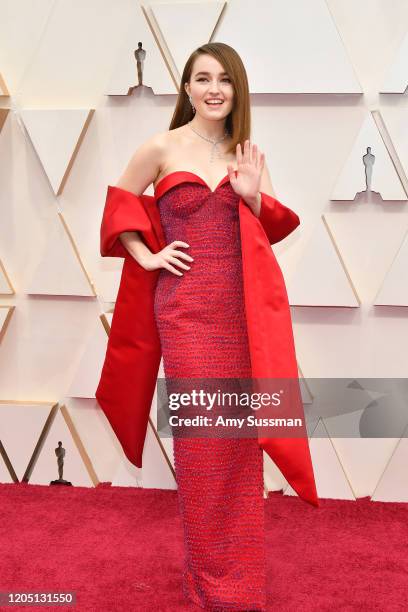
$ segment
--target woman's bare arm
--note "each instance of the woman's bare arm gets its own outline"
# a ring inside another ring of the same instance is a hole
[[[266,161],[265,161],[262,175],[261,176],[260,192],[263,192],[272,197],[276,197],[271,181],[269,170]]]
[[[165,134],[159,134],[152,137],[137,149],[120,178],[116,186],[140,196],[150,184],[154,182],[160,172],[165,150]],[[192,262],[193,258],[186,253],[177,249],[177,247],[188,248],[189,246],[186,242],[179,240],[174,241],[157,253],[152,253],[142,240],[139,231],[123,231],[118,238],[136,261],[146,270],[155,270],[159,268],[164,268],[179,276],[184,275],[177,267],[189,271],[190,267],[179,258]]]
[[[159,133],[150,138],[137,149],[131,158],[125,170],[119,179],[116,186],[139,195],[143,194],[145,190],[156,178],[160,171],[165,152],[165,134]]]
[[[133,155],[116,185],[118,187],[126,190],[137,195],[143,194],[146,189],[156,178],[160,171],[164,150],[164,139],[163,134],[157,134],[149,139],[139,147]],[[140,265],[144,264],[146,259],[151,253],[150,249],[143,242],[139,232],[135,231],[127,231],[121,233],[119,237],[122,243],[128,251]]]
[[[256,202],[254,202],[252,208],[256,217],[259,218],[261,214],[262,203],[261,200],[261,192],[271,196],[271,197],[275,197],[274,192],[272,185],[270,176],[266,161],[265,160],[261,177],[260,187],[256,198]]]

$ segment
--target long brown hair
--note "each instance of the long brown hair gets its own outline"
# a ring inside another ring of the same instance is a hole
[[[201,46],[192,52],[185,65],[182,76],[178,97],[172,119],[169,128],[171,130],[182,126],[192,119],[194,115],[184,84],[190,81],[194,61],[199,55],[206,54],[212,55],[223,67],[230,77],[234,92],[233,107],[225,122],[225,127],[232,136],[232,141],[226,153],[234,152],[238,143],[243,147],[246,139],[250,139],[251,123],[249,87],[246,71],[239,54],[230,46],[221,42],[212,42]]]

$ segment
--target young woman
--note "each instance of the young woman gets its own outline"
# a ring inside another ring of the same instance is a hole
[[[272,187],[264,156],[250,139],[250,111],[247,75],[241,59],[234,49],[224,43],[210,43],[197,48],[189,57],[183,72],[180,91],[169,131],[153,136],[136,151],[115,188],[110,188],[101,231],[103,255],[115,255],[113,244],[118,237],[126,250],[145,272],[159,271],[154,289],[154,318],[159,338],[166,379],[248,379],[261,371],[255,336],[248,337],[249,326],[246,313],[252,302],[245,293],[241,236],[254,232],[254,251],[245,246],[246,259],[259,252],[259,262],[252,262],[252,271],[271,255],[270,244],[283,238],[299,224],[298,216],[272,197]],[[189,601],[207,609],[238,610],[266,610],[266,580],[262,449],[256,437],[174,437],[174,464],[185,539],[184,592]],[[276,460],[279,467],[294,462],[288,472],[302,484],[297,489],[306,500],[316,503],[316,494],[307,444],[285,454],[288,448],[277,444]],[[155,206],[159,212],[166,246],[154,252],[148,245],[148,217],[143,213],[135,224],[130,218],[144,191],[152,182],[155,189]],[[274,267],[272,282],[280,304],[268,311],[271,316],[278,312],[279,329],[287,329],[287,335],[281,344],[290,356],[294,355],[289,312],[285,290],[277,288],[281,273]],[[99,392],[101,406],[107,395],[106,385]],[[116,220],[120,206],[127,211],[120,222]],[[245,291],[263,293],[260,283]],[[291,374],[295,376],[296,359],[291,357]],[[254,307],[252,319],[263,316]],[[289,369],[282,366],[280,374],[288,376]],[[251,364],[250,342],[255,352]],[[112,370],[105,365],[105,375]],[[290,363],[281,357],[281,364]]]

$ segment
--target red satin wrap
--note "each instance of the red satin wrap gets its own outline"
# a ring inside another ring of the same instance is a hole
[[[109,185],[102,219],[100,250],[102,256],[125,258],[104,363],[95,396],[109,421],[129,461],[138,467],[142,467],[142,456],[147,426],[161,358],[161,348],[153,310],[155,287],[160,269],[146,272],[126,250],[119,238],[120,232],[138,230],[152,253],[161,250],[166,244],[155,197],[147,195],[136,195],[121,188]],[[239,213],[246,317],[253,378],[286,378],[297,379],[298,372],[289,304],[284,280],[280,267],[270,246],[285,238],[300,224],[299,216],[273,197],[261,192],[261,211],[258,219],[243,200],[239,200]],[[301,498],[315,506],[319,506],[306,430],[304,437],[290,438],[258,437],[260,446],[271,457],[286,479]],[[299,403],[298,413],[304,415],[299,392],[294,394],[294,401]],[[186,172],[184,179],[202,181],[199,177]],[[183,179],[183,172],[178,172],[179,178]]]

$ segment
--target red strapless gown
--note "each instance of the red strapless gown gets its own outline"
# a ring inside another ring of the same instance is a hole
[[[167,244],[176,239],[185,241],[191,247],[179,248],[193,257],[193,262],[182,261],[191,266],[190,270],[183,270],[183,277],[161,268],[156,288],[154,310],[161,343],[164,370],[166,378],[208,377],[251,378],[251,369],[244,304],[240,235],[238,209],[239,197],[232,188],[227,174],[213,192],[201,178],[191,172],[179,171],[166,176],[156,185],[155,195]],[[266,575],[263,482],[263,455],[256,438],[182,438],[173,436],[175,469],[180,512],[184,527],[185,556],[183,580],[184,594],[194,603],[208,610],[266,610]]]

